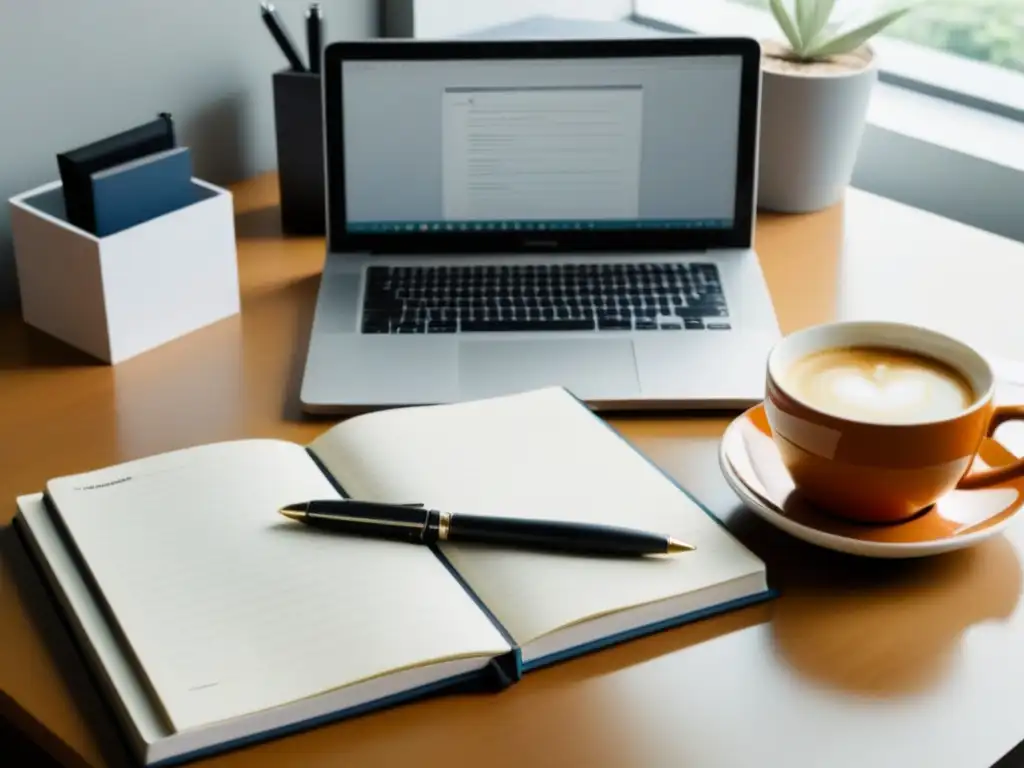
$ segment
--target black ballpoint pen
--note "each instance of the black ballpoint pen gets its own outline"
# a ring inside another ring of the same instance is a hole
[[[323,17],[320,4],[312,2],[306,16],[306,28],[309,68],[310,73],[321,73],[321,64],[323,32]]]
[[[428,545],[440,542],[465,542],[513,548],[534,549],[606,556],[638,556],[691,551],[696,548],[670,537],[624,528],[554,521],[467,515],[441,512],[418,505],[398,505],[349,500],[315,500],[290,505],[278,511],[286,517],[316,527],[352,535],[397,540]]]
[[[281,22],[273,5],[264,1],[261,5],[261,15],[265,24],[291,65],[292,70],[298,72],[307,72],[306,67],[300,57],[295,45],[287,31]]]

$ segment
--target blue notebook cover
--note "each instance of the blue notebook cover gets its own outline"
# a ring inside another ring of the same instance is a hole
[[[92,174],[91,178],[97,237],[109,236],[184,207],[196,201],[197,197],[192,180],[193,171],[190,151],[185,146],[154,154]]]

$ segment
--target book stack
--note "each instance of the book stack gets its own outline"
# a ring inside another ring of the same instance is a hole
[[[176,146],[173,123],[169,114],[163,114],[156,120],[71,151],[59,154],[57,159],[61,177],[66,217],[69,223],[98,237],[112,235],[164,215],[198,201],[197,191],[192,183],[193,169],[189,148]]]

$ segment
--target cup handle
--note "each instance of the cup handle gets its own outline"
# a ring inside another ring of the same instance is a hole
[[[967,490],[984,488],[1024,477],[1024,457],[1003,467],[977,472],[971,472],[964,476],[958,484],[956,488]],[[1024,405],[997,407],[987,428],[987,436],[991,437],[999,426],[1009,421],[1018,420],[1024,421]]]

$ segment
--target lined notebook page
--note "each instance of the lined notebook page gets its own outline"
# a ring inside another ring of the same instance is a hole
[[[667,558],[615,560],[447,544],[443,550],[455,567],[520,645],[574,622],[676,596],[763,571],[763,564],[648,462],[562,389],[556,388],[482,401],[375,413],[350,420],[327,433],[311,446],[353,496],[382,501],[419,501],[444,511],[564,520],[634,527],[673,536],[697,546],[696,551]]]
[[[87,474],[54,480],[47,487],[73,540],[82,553],[173,727],[178,731],[283,704],[393,670],[458,656],[495,655],[507,650],[507,643],[437,558],[427,548],[331,535],[285,519],[275,510],[301,499],[338,497],[336,492],[302,447],[278,441],[256,440],[211,445],[158,456]]]

